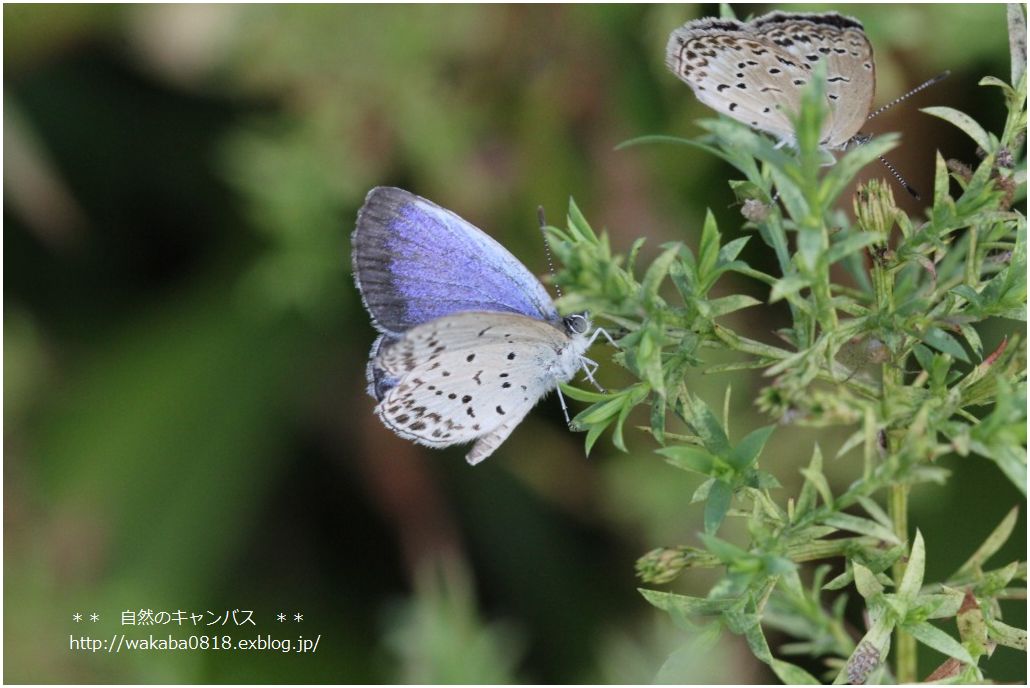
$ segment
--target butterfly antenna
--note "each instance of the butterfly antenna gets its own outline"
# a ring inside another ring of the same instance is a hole
[[[546,258],[549,270],[553,279],[556,275],[552,259],[552,255],[547,237],[546,230],[547,223],[545,217],[543,206],[538,206],[538,220],[541,233],[543,237]],[[552,282],[559,298],[563,296],[560,288],[556,282]]]
[[[950,69],[926,81],[899,97],[885,104],[868,115],[867,120],[874,118],[916,94],[946,79],[950,74]],[[909,184],[893,165],[884,156],[879,156],[879,160],[889,171],[900,185],[913,197],[917,200],[921,200],[921,196],[916,189]],[[866,136],[861,142],[869,141]]]
[[[921,200],[921,197],[915,188],[908,184],[904,178],[892,164],[883,156],[879,156],[880,161],[891,173],[899,184],[913,197],[917,200]]]
[[[914,95],[946,79],[950,74],[950,69],[928,80],[899,97],[885,104],[868,115],[867,120],[875,117],[879,115]]]

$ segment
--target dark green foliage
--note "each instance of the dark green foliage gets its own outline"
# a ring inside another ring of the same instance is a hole
[[[649,430],[666,462],[706,478],[692,499],[703,504],[702,548],[682,546],[656,549],[638,561],[638,575],[649,584],[668,583],[690,568],[721,567],[725,574],[704,599],[642,589],[649,602],[686,621],[712,620],[746,639],[753,653],[787,682],[814,682],[810,674],[772,656],[762,625],[794,637],[780,652],[824,660],[827,678],[859,683],[890,678],[886,657],[896,650],[898,679],[914,680],[914,641],[952,658],[934,677],[979,682],[995,643],[1025,648],[1026,632],[1003,625],[998,601],[1026,594],[1009,584],[1026,576],[1025,561],[986,572],[981,566],[1003,543],[1014,525],[1014,511],[954,577],[932,585],[924,580],[927,552],[921,534],[907,529],[907,492],[913,484],[946,482],[950,475],[936,460],[953,453],[995,465],[1026,494],[1026,342],[1016,330],[993,351],[985,351],[976,326],[994,317],[1026,322],[1026,220],[1012,205],[1025,197],[1025,74],[1013,85],[986,78],[982,85],[1000,89],[1010,113],[1002,133],[988,133],[970,117],[948,107],[925,110],[958,126],[981,147],[982,159],[974,170],[938,158],[932,206],[923,220],[897,208],[890,185],[873,180],[853,194],[854,220],[837,211],[855,174],[897,144],[897,136],[885,135],[850,150],[830,167],[817,143],[824,114],[819,79],[809,88],[798,120],[796,154],[731,120],[702,121],[708,134],[696,140],[649,136],[630,143],[678,144],[721,157],[745,178],[730,183],[746,215],[743,231],[754,231],[776,256],[780,274],[765,274],[738,258],[750,236],[728,240],[709,212],[696,251],[681,243],[668,244],[646,270],[635,267],[641,239],[625,257],[613,254],[606,234],[596,234],[573,202],[565,229],[550,228],[568,308],[586,308],[618,329],[620,349],[613,357],[637,382],[602,395],[564,388],[571,397],[593,403],[574,420],[586,432],[587,451],[611,427],[615,446],[625,450],[624,426],[634,406],[649,405]],[[854,427],[837,456],[856,465],[856,480],[838,495],[829,487],[819,446],[813,448],[799,496],[775,498],[778,481],[757,466],[768,437],[801,425]],[[777,423],[730,438],[725,424],[686,383],[688,373],[716,373],[741,368],[762,368],[769,380],[755,403]],[[792,326],[777,333],[786,344],[774,346],[735,333],[722,317],[763,303],[740,293],[713,297],[713,287],[730,271],[766,284],[769,303],[787,302]],[[853,587],[863,599],[870,624],[859,642],[844,631],[844,596],[837,594],[826,607],[823,593]],[[799,563],[832,557],[844,562],[845,572],[826,582],[827,566],[817,569],[812,587],[801,585]],[[728,516],[746,519],[748,542],[736,544],[715,536]],[[738,360],[716,365],[707,361],[712,348],[734,351]],[[960,639],[929,621],[956,618]],[[845,273],[857,287],[839,281]]]

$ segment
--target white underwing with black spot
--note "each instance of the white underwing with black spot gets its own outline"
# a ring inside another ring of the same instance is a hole
[[[526,416],[536,403],[559,383],[569,381],[582,366],[581,359],[589,343],[585,333],[565,333],[547,323],[517,314],[465,312],[417,326],[378,351],[374,364],[381,377],[391,381],[374,410],[385,425],[401,436],[433,448],[475,441],[466,458],[472,465],[488,457]]]
[[[871,111],[875,87],[875,67],[872,48],[859,21],[836,13],[791,13],[776,12],[745,22],[712,18],[690,21],[671,33],[666,52],[666,64],[673,73],[690,86],[698,100],[715,110],[788,143],[794,142],[794,128],[790,118],[799,112],[802,90],[812,78],[814,64],[825,61],[827,77],[826,95],[829,112],[821,133],[821,145],[828,149],[844,149],[856,137]]]
[[[363,301],[381,335],[372,346],[367,371],[369,393],[377,400],[376,415],[399,436],[434,448],[474,442],[465,459],[475,465],[491,455],[542,397],[583,369],[591,382],[594,363],[583,355],[601,329],[593,330],[585,313],[561,316],[540,281],[495,240],[451,212],[401,189],[380,187],[369,192],[352,237],[354,276]]]

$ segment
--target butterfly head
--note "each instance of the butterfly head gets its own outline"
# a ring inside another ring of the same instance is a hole
[[[586,311],[575,313],[561,318],[566,331],[569,336],[584,335],[590,330],[591,324],[589,317],[589,313]]]
[[[840,150],[846,151],[859,146],[864,145],[872,139],[872,136],[863,132],[859,132],[840,146]]]

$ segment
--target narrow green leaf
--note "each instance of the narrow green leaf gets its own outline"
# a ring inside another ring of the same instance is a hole
[[[677,244],[668,246],[654,261],[649,267],[641,283],[641,291],[646,303],[652,303],[657,296],[661,283],[668,274],[669,270],[681,247]]]
[[[931,327],[923,334],[922,339],[926,343],[938,350],[948,354],[961,361],[968,363],[970,362],[969,358],[964,348],[953,336],[935,327]]]
[[[798,228],[797,237],[797,250],[803,270],[813,272],[819,269],[820,261],[825,259],[826,255],[823,243],[824,239],[823,231],[803,226]]]
[[[981,126],[970,116],[960,111],[947,107],[934,107],[922,108],[921,111],[949,122],[963,131],[973,139],[985,152],[990,153],[994,152],[990,138]]]
[[[666,416],[667,404],[666,398],[662,395],[656,395],[653,399],[651,407],[650,418],[650,427],[653,435],[658,443],[664,445],[665,441]]]
[[[926,555],[924,542],[921,533],[917,528],[904,574],[896,592],[898,597],[910,603],[915,600],[922,586],[924,576]]]
[[[592,245],[597,245],[598,241],[597,237],[575,202],[570,196],[569,203],[569,208],[567,221],[570,230],[574,231],[578,239],[586,242]]]
[[[933,204],[935,216],[938,212],[938,208],[942,212],[948,210],[948,203],[950,199],[950,178],[944,158],[938,150],[935,157],[934,203]]]
[[[1007,83],[996,77],[989,76],[981,78],[978,84],[980,86],[993,86],[998,87],[1009,93],[1014,93],[1012,87]]]
[[[934,354],[930,349],[920,344],[916,344],[913,348],[912,351],[920,366],[925,371],[930,372],[934,366]]]
[[[943,593],[934,593],[921,595],[916,599],[914,607],[925,619],[946,618],[951,618],[956,616],[961,608],[964,596],[963,591],[946,588],[949,592]]]
[[[612,439],[613,446],[624,452],[628,451],[626,447],[623,435],[623,428],[629,414],[633,409],[635,405],[631,403],[626,403],[621,410],[614,424],[614,429]]]
[[[975,665],[975,661],[966,649],[959,641],[926,621],[914,624],[903,624],[903,628],[921,643],[938,651],[945,655],[967,664]]]
[[[893,523],[888,515],[875,501],[868,497],[859,495],[858,500],[864,509],[875,520],[886,528],[893,529]]]
[[[883,585],[878,581],[876,575],[868,568],[857,562],[852,562],[853,575],[857,590],[863,598],[869,599],[881,594],[884,589]]]
[[[864,430],[858,430],[851,434],[844,442],[838,450],[835,456],[839,459],[855,448],[862,444],[865,439],[865,434]]]
[[[819,520],[822,523],[843,530],[873,537],[894,544],[899,543],[896,535],[889,529],[871,520],[845,513],[832,513]]]
[[[774,430],[777,426],[771,425],[753,431],[743,438],[730,452],[727,457],[728,461],[740,471],[752,465],[756,460]]]
[[[714,534],[722,523],[729,509],[732,500],[733,490],[726,482],[717,481],[711,486],[704,510],[704,527],[705,533],[710,535]]]
[[[809,206],[804,194],[795,179],[783,171],[783,167],[775,166],[770,168],[774,183],[791,218],[797,219],[806,217],[810,211]]]
[[[585,452],[587,456],[589,456],[593,446],[610,424],[611,420],[591,426],[587,431],[585,439]]]
[[[736,167],[738,162],[734,157],[716,147],[688,138],[663,135],[645,135],[622,142],[616,146],[614,150],[619,150],[640,145],[656,143],[682,145],[699,149],[719,158]]]
[[[698,503],[707,500],[709,492],[716,481],[714,478],[710,478],[699,485],[692,495],[690,502],[692,504]]]
[[[770,665],[777,677],[786,685],[821,685],[821,682],[802,668],[790,663],[777,659],[773,659]]]
[[[785,298],[787,298],[810,286],[811,281],[797,273],[790,273],[779,279],[773,285],[770,294],[770,303],[774,303]]]
[[[832,502],[832,496],[828,483],[822,473],[822,456],[818,443],[814,448],[812,457],[807,468],[800,471],[805,478],[795,509],[796,518],[803,516],[815,507],[818,495],[822,494],[824,501]]]
[[[979,547],[959,569],[952,578],[964,577],[975,572],[981,568],[984,563],[1002,547],[1011,535],[1018,520],[1018,507],[1013,507]]]
[[[962,284],[952,289],[951,292],[960,296],[979,309],[983,307],[983,301],[978,293],[968,285]]]
[[[822,586],[822,590],[831,591],[841,590],[851,584],[854,578],[853,571],[849,570],[833,578]]]
[[[662,335],[657,325],[651,324],[641,331],[637,346],[631,359],[638,375],[646,381],[658,396],[665,396],[664,384],[665,378],[662,366],[662,350],[661,339]]]
[[[983,352],[983,347],[981,339],[975,328],[970,325],[962,322],[958,327],[964,337],[977,358],[982,358]]]
[[[1028,636],[1026,630],[1007,625],[1000,621],[995,620],[988,622],[988,633],[989,637],[1000,645],[1026,652]]]
[[[594,404],[578,414],[574,420],[583,427],[594,424],[610,420],[617,416],[625,403],[625,399],[622,394],[604,401],[598,402]]]
[[[715,463],[715,457],[706,450],[696,447],[678,445],[666,447],[656,450],[658,454],[664,455],[669,463],[681,469],[709,476],[713,474]]]
[[[743,634],[746,641],[754,656],[761,661],[771,666],[774,660],[761,626],[760,619],[757,614],[746,614],[747,623]]]
[[[636,260],[642,247],[646,242],[646,237],[638,237],[632,244],[626,260],[626,271],[631,277],[634,275],[635,271]]]
[[[736,294],[708,301],[709,311],[709,317],[714,318],[719,317],[749,307],[762,304],[762,302],[750,296],[741,294]]]
[[[563,383],[562,382],[561,387],[563,394],[572,399],[585,402],[598,402],[612,399],[614,395],[585,390]]]
[[[848,234],[845,238],[833,244],[827,253],[827,261],[831,264],[839,261],[852,254],[860,251],[868,246],[872,245],[881,241],[883,237],[875,233],[869,232],[854,232]]]
[[[718,258],[718,264],[724,268],[727,264],[733,262],[751,238],[750,236],[744,236],[733,240],[724,245],[719,251]]]
[[[709,616],[721,614],[737,603],[737,599],[709,599],[693,597],[660,591],[638,588],[638,592],[652,605],[667,612],[676,612],[688,617],[693,616]]]
[[[714,216],[709,208],[706,212],[705,220],[703,225],[700,245],[698,251],[698,263],[697,270],[699,280],[703,285],[707,285],[713,274],[718,263],[720,242],[720,236]]]
[[[684,407],[685,414],[696,435],[700,438],[706,449],[716,455],[726,455],[730,449],[729,442],[723,429],[718,420],[705,403],[698,397],[690,394]]]

